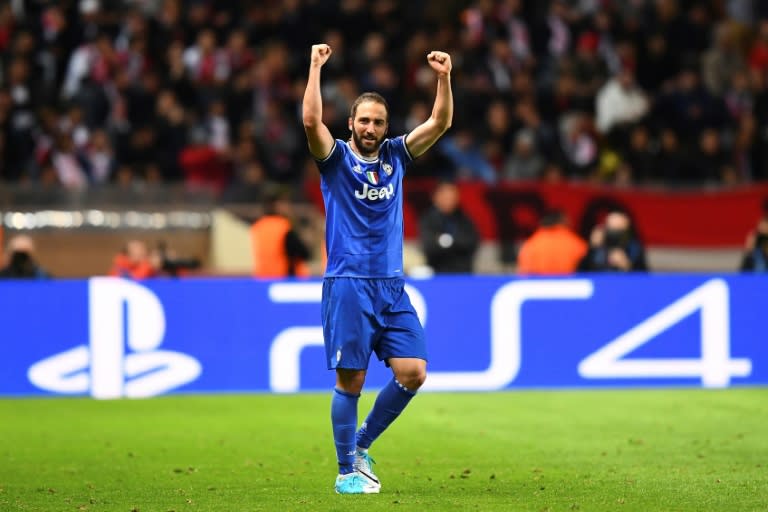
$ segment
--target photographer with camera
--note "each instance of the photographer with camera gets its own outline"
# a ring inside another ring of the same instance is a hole
[[[163,276],[170,277],[179,277],[185,275],[190,271],[199,268],[201,263],[199,259],[193,258],[179,258],[173,249],[169,248],[165,241],[160,241],[155,249],[150,250],[146,242],[138,239],[133,239],[128,241],[114,259],[108,275],[130,279],[144,279]]]
[[[742,272],[768,272],[768,214],[759,221],[755,230],[748,235],[746,246],[746,251],[743,256],[740,268]]]
[[[189,274],[190,271],[196,270],[201,267],[201,263],[200,259],[192,257],[179,257],[173,249],[168,247],[167,241],[159,241],[156,248],[152,254],[152,258],[159,269],[161,275],[172,277],[181,277]]]
[[[0,278],[15,279],[46,279],[51,277],[49,273],[37,262],[35,255],[36,251],[34,242],[31,237],[24,235],[17,235],[9,240],[6,252],[6,258],[4,266],[0,270]]]
[[[589,250],[579,264],[579,271],[614,271],[619,272],[648,271],[644,247],[634,234],[629,216],[622,212],[614,211],[607,215],[603,224],[595,227],[591,233]]]

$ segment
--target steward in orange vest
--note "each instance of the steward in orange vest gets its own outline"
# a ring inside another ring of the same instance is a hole
[[[519,251],[517,261],[517,273],[527,275],[548,275],[569,274],[575,272],[588,249],[587,243],[567,226],[567,219],[562,211],[552,211],[543,216],[540,227],[523,243]]]
[[[253,259],[253,276],[260,278],[305,277],[310,275],[309,269],[306,262],[310,257],[310,251],[293,228],[290,218],[291,202],[279,196],[271,200],[267,206],[267,213],[252,224],[250,231]]]

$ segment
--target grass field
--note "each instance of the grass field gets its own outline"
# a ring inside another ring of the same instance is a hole
[[[179,396],[133,401],[96,401],[85,399],[0,400],[0,511],[261,511],[442,510],[567,511],[768,511],[768,389],[732,389],[719,391],[672,390],[565,392],[517,392],[478,394],[422,394],[371,449],[383,487],[381,495],[335,496],[332,486],[336,470],[329,420],[330,394],[274,395]],[[361,415],[368,412],[374,393],[366,393],[361,401]]]

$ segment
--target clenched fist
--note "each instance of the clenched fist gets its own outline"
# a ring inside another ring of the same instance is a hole
[[[326,44],[316,44],[311,47],[311,64],[313,65],[320,66],[324,65],[332,53],[332,50],[330,46]]]
[[[446,75],[450,74],[452,67],[451,59],[449,54],[441,51],[432,51],[428,54],[427,58],[429,65],[439,74]]]

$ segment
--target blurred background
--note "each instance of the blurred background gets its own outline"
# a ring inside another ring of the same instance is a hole
[[[411,166],[405,189],[406,267],[413,276],[437,273],[568,273],[578,271],[765,271],[768,252],[768,4],[754,0],[553,0],[549,1],[241,0],[11,0],[0,5],[0,220],[5,276],[53,277],[189,275],[322,275],[324,263],[323,208],[317,170],[307,151],[300,115],[311,43],[326,42],[335,50],[322,75],[325,121],[336,138],[346,139],[350,103],[364,90],[379,90],[391,104],[391,135],[407,132],[430,115],[435,81],[424,56],[435,48],[452,54],[455,122],[441,142]],[[288,227],[257,222],[276,216],[290,221]],[[275,257],[288,263],[275,269]]]

